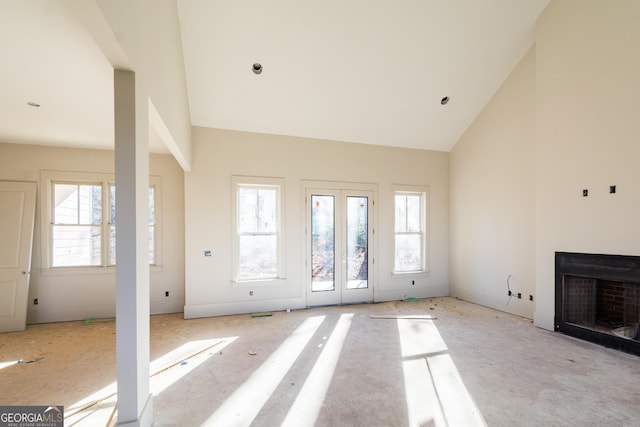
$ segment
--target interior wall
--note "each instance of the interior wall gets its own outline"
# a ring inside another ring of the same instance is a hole
[[[450,152],[450,231],[451,251],[450,262],[451,294],[462,299],[533,319],[535,296],[535,70],[536,58],[535,47],[532,47],[524,57]],[[516,294],[521,293],[522,299],[508,297],[508,286]]]
[[[402,299],[408,297],[442,296],[449,294],[448,251],[448,153],[396,148],[201,128],[192,129],[193,141],[193,163],[191,172],[185,173],[186,300],[184,317],[191,317],[304,307],[306,303],[304,267],[304,213],[303,180],[339,181],[376,184],[377,192],[374,223],[376,244],[372,269],[375,276],[374,293],[377,301]],[[232,283],[232,225],[232,191],[231,178],[235,175],[285,178],[284,196],[285,280],[272,286]],[[393,183],[430,186],[429,225],[429,273],[416,275],[393,275]],[[212,251],[212,257],[204,257],[204,251]]]
[[[45,170],[85,172],[114,173],[114,153],[110,151],[46,147],[42,146],[0,143],[0,180],[38,182],[38,191],[27,323],[40,323],[115,316],[115,269],[101,269],[94,274],[82,274],[72,269],[48,270],[43,268],[42,257],[42,215],[40,171]],[[184,173],[171,155],[150,154],[150,174],[161,177],[162,195],[161,213],[162,217],[162,265],[151,269],[150,276],[151,310],[152,314],[181,312],[184,305]],[[38,305],[33,304],[34,298],[38,298]],[[169,297],[165,297],[165,291],[169,291]]]
[[[554,252],[561,251],[613,254],[640,255],[640,222],[637,215],[640,210],[640,169],[637,164],[640,157],[640,102],[640,25],[640,2],[633,0],[606,2],[595,0],[553,0],[540,18],[537,25],[536,76],[537,80],[536,227],[536,302],[535,324],[551,330],[554,324]],[[610,185],[616,185],[616,194],[609,194]],[[583,197],[583,189],[589,189],[588,197]]]
[[[191,122],[187,94],[185,69],[176,0],[96,0],[110,27],[131,64],[132,70],[136,72],[136,84],[141,85],[151,101],[161,120],[152,120],[152,125],[159,127],[158,132],[174,156],[185,170],[189,169],[191,162]]]

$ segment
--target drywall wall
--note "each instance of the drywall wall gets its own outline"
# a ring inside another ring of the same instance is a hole
[[[535,54],[533,46],[524,57],[450,152],[450,238],[451,252],[450,261],[451,295],[470,301],[533,319],[535,295]],[[522,294],[522,299],[509,298],[507,279],[513,292]],[[534,302],[530,301],[529,295],[534,296]]]
[[[191,125],[177,6],[175,0],[95,0],[98,5],[127,59],[131,70],[136,72],[136,84],[142,86],[152,105],[150,112],[151,123],[174,156],[185,170],[189,169],[191,162]],[[108,45],[102,40],[97,40],[104,50]],[[106,37],[94,31],[93,37]]]
[[[114,173],[114,153],[110,151],[61,148],[0,143],[0,180],[38,182],[38,197],[32,262],[28,312],[28,323],[37,323],[84,319],[90,317],[110,317],[115,315],[115,273],[112,268],[98,270],[87,275],[85,268],[80,272],[69,269],[48,270],[43,268],[42,257],[42,201],[41,170],[84,172]],[[181,312],[184,304],[184,173],[171,155],[151,154],[150,159],[150,174],[161,178],[162,194],[161,208],[162,221],[161,246],[162,266],[152,267],[150,274],[151,302],[151,313]],[[33,298],[38,298],[38,305],[32,304]],[[165,291],[169,291],[169,297],[165,297]]]
[[[192,317],[302,307],[306,306],[304,228],[304,180],[349,182],[373,184],[376,188],[374,265],[371,269],[374,276],[374,294],[377,301],[417,297],[449,295],[448,260],[448,153],[386,147],[193,127],[193,163],[191,172],[185,173],[186,292],[185,317]],[[232,179],[233,175],[284,178],[284,197],[285,279],[273,284],[256,284],[255,288],[232,282]],[[428,215],[429,272],[411,276],[393,274],[393,237],[394,229],[393,184],[429,186],[430,197]],[[204,251],[211,251],[213,256],[205,257]]]
[[[595,0],[553,0],[539,19],[537,24],[536,81],[537,142],[536,147],[536,297],[535,324],[552,330],[554,319],[554,255],[555,251],[640,255],[640,169],[637,164],[640,157],[640,48],[640,2],[629,0],[606,2]],[[616,194],[609,194],[609,185],[616,185]],[[583,188],[589,190],[588,197],[582,197]]]

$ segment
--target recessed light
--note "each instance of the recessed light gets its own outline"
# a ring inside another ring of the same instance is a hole
[[[447,96],[446,96],[442,98],[440,102],[441,102],[442,105],[446,105],[449,101],[451,99]]]
[[[252,70],[255,74],[260,75],[263,69],[262,65],[259,63],[254,63],[252,66]]]
[[[35,108],[42,106],[38,103],[34,102],[30,101],[31,102],[27,102],[28,105],[33,107],[37,107]]]

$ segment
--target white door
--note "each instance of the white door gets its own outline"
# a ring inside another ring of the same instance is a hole
[[[307,306],[316,306],[369,302],[373,302],[373,284],[371,271],[372,249],[372,222],[373,192],[360,190],[308,188],[306,194],[306,248]]]
[[[26,325],[27,306],[35,210],[36,192],[36,184],[29,182],[6,182],[0,181],[0,332],[19,331],[25,329]]]

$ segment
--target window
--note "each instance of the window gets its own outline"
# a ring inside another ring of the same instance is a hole
[[[156,190],[157,184],[150,185],[148,193],[149,201],[149,231],[148,235],[149,241],[149,265],[156,265],[156,217],[155,213],[156,195]],[[116,190],[115,184],[109,186],[110,192],[109,234],[110,245],[109,243],[109,265],[115,265],[116,255],[116,230],[115,226],[116,222],[115,216],[116,212],[115,210]]]
[[[281,179],[234,177],[233,181],[235,198],[234,207],[234,269],[236,281],[259,280],[268,280],[280,278],[282,269],[282,242],[280,226],[280,192],[283,185]]]
[[[398,273],[417,272],[425,271],[426,231],[426,201],[427,197],[426,192],[408,191],[395,191],[395,235],[394,244],[395,248],[394,263],[394,271]]]
[[[115,244],[116,222],[116,189],[113,175],[100,174],[54,172],[43,172],[43,188],[50,190],[45,194],[46,202],[42,205],[50,207],[46,214],[49,219],[47,229],[42,231],[45,241],[42,248],[48,248],[46,255],[47,265],[52,268],[63,267],[99,267],[114,266],[116,262]],[[149,198],[149,265],[156,265],[159,257],[158,240],[158,220],[156,212],[160,194],[160,180],[156,177],[150,177]]]
[[[102,188],[100,184],[82,184],[52,183],[53,201],[53,220],[51,224],[52,258],[52,267],[79,266],[99,266],[102,262]]]

